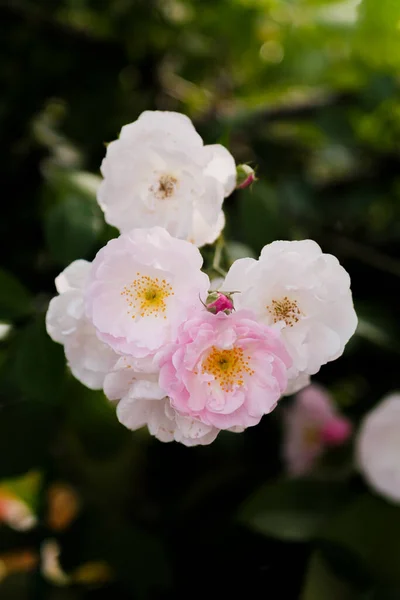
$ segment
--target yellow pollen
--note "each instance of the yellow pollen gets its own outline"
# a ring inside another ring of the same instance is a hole
[[[286,296],[283,298],[278,300],[272,299],[271,304],[266,306],[267,310],[271,314],[273,318],[273,322],[276,323],[283,320],[287,326],[291,327],[298,322],[302,314],[299,308],[296,300],[291,300]]]
[[[164,174],[159,178],[158,185],[158,189],[151,185],[150,189],[154,194],[156,198],[161,199],[165,199],[171,197],[174,193],[176,185],[178,181],[173,175]]]
[[[133,318],[139,316],[143,317],[148,316],[161,317],[166,318],[166,302],[167,298],[173,295],[172,287],[165,279],[153,278],[137,273],[137,278],[133,280],[130,284],[126,285],[121,292],[121,296],[124,297],[128,305],[128,314]]]
[[[210,352],[202,364],[202,374],[206,373],[212,375],[219,384],[222,390],[226,392],[232,391],[235,386],[243,386],[245,375],[253,376],[254,371],[249,365],[250,357],[243,354],[243,349],[239,347],[235,347],[231,349],[221,349],[213,346]],[[212,384],[209,381],[208,385]]]

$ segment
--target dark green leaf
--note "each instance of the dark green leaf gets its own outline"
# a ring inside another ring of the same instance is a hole
[[[45,218],[45,233],[48,247],[54,259],[62,265],[66,265],[76,259],[86,257],[94,250],[104,224],[99,206],[93,201],[83,196],[69,194],[60,202],[51,207]]]
[[[349,497],[349,492],[344,484],[333,482],[325,482],[298,480],[292,480],[265,485],[246,501],[240,510],[239,517],[242,522],[254,530],[268,536],[295,541],[301,541],[308,540],[316,536],[325,522]]]
[[[311,557],[301,598],[301,600],[364,600],[363,593],[355,590],[347,583],[336,576],[331,570],[320,554],[316,552]]]
[[[60,389],[63,384],[66,372],[65,359],[62,346],[53,342],[46,332],[44,319],[42,318],[31,322],[19,335],[15,341],[15,356],[13,370],[13,377],[18,388],[28,397],[57,403],[60,397]]]
[[[249,189],[238,191],[238,203],[239,207],[238,214],[238,230],[241,230],[242,241],[250,246],[257,254],[264,245],[271,242],[275,239],[281,237],[278,233],[282,231],[282,224],[279,212],[278,200],[275,192],[272,187],[261,181]]]
[[[2,269],[0,269],[0,319],[9,320],[25,316],[32,310],[31,296],[28,291],[14,276]]]
[[[14,404],[5,405],[0,408],[0,478],[7,478],[16,476],[41,466],[48,455],[50,441],[56,433],[56,417],[53,409],[50,405],[25,401],[21,401]]]
[[[247,257],[256,258],[256,256],[251,248],[245,244],[240,242],[230,241],[226,243],[226,251],[230,264],[239,259]]]
[[[104,459],[113,454],[126,442],[131,439],[131,433],[119,423],[115,413],[115,405],[107,400],[102,391],[94,391],[87,388],[75,379],[71,377],[66,384],[63,399],[68,423],[78,435],[82,442],[87,453],[91,456]]]
[[[324,542],[331,543],[354,555],[370,574],[383,582],[391,584],[400,584],[400,507],[390,504],[379,498],[366,494],[361,496],[347,507],[330,522],[322,537]]]

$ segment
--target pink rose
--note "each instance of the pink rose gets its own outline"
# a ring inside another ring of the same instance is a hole
[[[258,424],[262,416],[272,411],[287,385],[287,370],[291,365],[291,360],[280,338],[280,333],[256,321],[249,311],[239,311],[228,315],[223,312],[216,314],[203,311],[180,326],[176,342],[166,347],[160,354],[160,372],[159,383],[169,397],[173,408],[180,414],[197,418],[206,424],[222,429],[237,427],[243,428]]]
[[[297,394],[292,405],[284,412],[284,433],[283,454],[288,472],[294,476],[304,475],[310,472],[327,447],[339,446],[345,443],[352,433],[352,427],[350,421],[338,412],[331,397],[326,389],[313,383]]]

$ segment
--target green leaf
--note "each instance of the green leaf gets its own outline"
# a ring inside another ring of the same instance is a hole
[[[44,318],[30,322],[15,340],[13,375],[16,384],[20,390],[30,398],[49,401],[53,403],[58,402],[60,395],[60,389],[63,385],[66,372],[64,352],[62,346],[53,342],[46,332]]]
[[[22,476],[2,481],[1,486],[9,490],[26,503],[32,510],[36,511],[37,507],[39,491],[42,484],[42,474],[38,471],[31,471]]]
[[[252,249],[247,245],[240,242],[232,241],[227,241],[226,244],[226,250],[230,264],[234,262],[239,259],[248,257],[252,258],[256,258],[256,256]]]
[[[81,195],[85,196],[86,198],[96,202],[97,192],[102,180],[101,177],[92,173],[83,171],[71,171],[67,179],[67,183],[71,188],[72,191],[76,192]]]
[[[400,3],[396,0],[362,0],[359,9],[359,19],[355,44],[355,48],[362,57],[372,66],[376,68],[398,67],[400,64],[400,32],[398,26],[400,19]]]
[[[390,584],[400,585],[400,507],[390,504],[382,499],[368,494],[363,494],[336,516],[329,524],[322,537],[323,543],[334,544],[345,552],[353,554],[360,564],[365,567],[365,571],[380,581]]]
[[[4,270],[0,268],[0,319],[9,320],[25,316],[30,313],[32,309],[31,296],[27,289],[12,275]]]
[[[54,259],[62,265],[66,265],[79,258],[87,257],[95,248],[104,224],[99,206],[93,201],[83,195],[68,194],[63,200],[50,208],[45,218],[45,232],[48,248]]]
[[[274,189],[264,182],[260,181],[252,188],[238,191],[238,222],[233,224],[241,233],[242,241],[253,249],[257,255],[264,245],[282,236],[282,223],[279,212],[278,200]]]
[[[265,485],[246,501],[239,512],[239,519],[250,528],[265,535],[282,539],[294,541],[304,541],[314,538],[319,532],[326,521],[349,497],[350,493],[344,484],[336,482],[326,482],[299,480],[293,480],[269,484]]]
[[[357,591],[346,582],[336,576],[330,569],[328,565],[320,554],[316,551],[311,557],[308,569],[306,576],[305,583],[300,599],[301,600],[360,600],[364,597],[362,593]]]
[[[99,390],[95,391],[87,388],[74,378],[70,378],[65,385],[63,399],[67,422],[82,441],[86,452],[89,456],[99,458],[103,460],[119,451],[123,445],[131,440],[131,432],[120,424],[115,413],[115,404],[108,401],[103,392]]]

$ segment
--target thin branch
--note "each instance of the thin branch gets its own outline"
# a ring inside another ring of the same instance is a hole
[[[400,278],[400,261],[368,246],[340,235],[331,234],[327,234],[328,241],[330,240],[332,244],[339,253],[355,258],[361,262],[375,268]]]
[[[227,273],[222,269],[220,265],[222,257],[222,252],[224,245],[224,241],[222,236],[220,236],[217,241],[215,252],[212,265],[213,270],[219,274],[224,277],[226,277]]]

